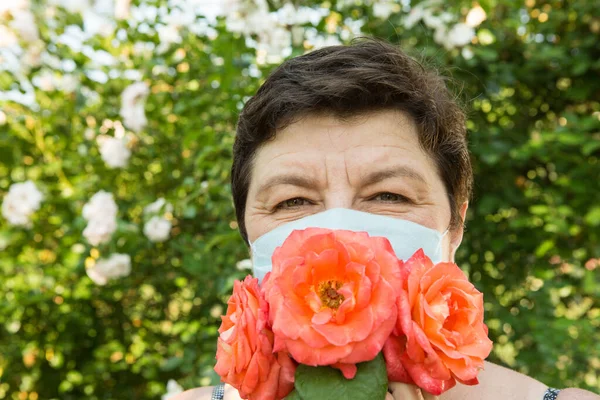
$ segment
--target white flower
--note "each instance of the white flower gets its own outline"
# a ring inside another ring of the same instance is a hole
[[[467,44],[469,44],[475,35],[475,32],[473,28],[463,23],[458,23],[452,27],[448,33],[447,37],[446,48],[461,47]]]
[[[279,8],[276,13],[278,21],[282,24],[287,25],[294,25],[296,22],[297,9],[294,5],[290,3],[286,3],[283,7]]]
[[[148,214],[159,213],[162,207],[165,205],[166,201],[165,199],[161,197],[154,202],[146,206],[143,211],[144,214]]]
[[[70,93],[74,92],[77,88],[79,83],[79,81],[74,75],[68,74],[64,74],[60,82],[60,87],[62,91],[66,93]]]
[[[320,23],[322,19],[330,15],[330,10],[326,7],[322,7],[318,10],[308,6],[306,7],[300,7],[299,12],[298,18],[300,21],[307,20],[314,26],[316,26]]]
[[[434,41],[439,44],[446,46],[447,46],[448,38],[448,34],[447,36],[448,31],[446,27],[444,26],[443,26],[435,30],[434,35]]]
[[[211,24],[215,24],[217,17],[225,16],[230,6],[231,0],[224,0],[216,2],[212,0],[196,0],[195,2],[198,8],[199,14],[206,18]]]
[[[0,49],[5,48],[11,47],[17,44],[18,40],[15,34],[10,29],[5,26],[0,24]]]
[[[2,214],[8,221],[12,225],[30,227],[30,216],[39,209],[43,199],[43,195],[31,180],[21,183],[16,183],[11,186],[2,204]]]
[[[104,220],[100,219],[94,219],[89,221],[86,227],[83,232],[83,235],[89,243],[93,246],[109,242],[117,226],[115,219],[108,219]]]
[[[291,54],[292,36],[290,31],[282,27],[274,27],[270,32],[262,32],[259,36],[257,47],[257,64],[264,64],[264,62],[277,63]]]
[[[4,1],[0,2],[0,16],[5,13],[11,13],[21,10],[27,9],[29,6],[29,1],[27,0],[12,0],[10,1]]]
[[[194,24],[196,20],[196,14],[193,8],[192,4],[185,2],[180,5],[170,10],[169,14],[164,17],[163,20],[167,25],[171,25],[178,28],[184,26],[188,27]]]
[[[153,242],[162,242],[166,241],[169,237],[172,225],[171,221],[161,217],[155,216],[145,223],[143,232],[148,239]]]
[[[294,46],[299,46],[303,43],[304,39],[304,34],[305,30],[304,27],[296,25],[292,27],[291,32],[292,38],[292,42]]]
[[[115,65],[117,61],[116,61],[115,57],[106,51],[102,50],[96,50],[91,47],[87,45],[82,47],[82,53],[86,56],[93,62],[94,66],[102,67],[103,66],[111,66]]]
[[[28,10],[25,10],[12,13],[13,18],[9,25],[17,32],[20,39],[26,42],[36,42],[39,38],[39,33],[35,19],[33,14]]]
[[[273,14],[280,25],[302,25],[309,22],[313,25],[317,25],[321,21],[323,17],[329,14],[329,10],[325,8],[316,9],[311,7],[301,6],[296,8],[292,3],[285,3],[283,7],[280,8]]]
[[[305,6],[300,6],[297,10],[295,15],[294,24],[305,24],[309,22],[314,26],[318,25],[322,19],[330,13],[330,10],[324,7],[317,9],[311,7]]]
[[[260,32],[269,32],[273,28],[279,24],[276,14],[270,14],[266,1],[246,1],[237,2],[231,5],[230,11],[226,17],[226,22],[227,30],[234,33],[241,33],[245,35],[249,35],[256,34]]]
[[[87,127],[84,132],[84,137],[88,140],[92,140],[94,139],[96,134],[94,129]]]
[[[168,212],[166,213],[171,213],[173,210],[173,206],[169,203],[167,203],[165,199],[161,197],[154,202],[148,205],[144,208],[143,212],[145,215],[154,214],[159,214],[163,208],[164,206],[164,211]]]
[[[107,192],[102,190],[93,195],[91,199],[84,205],[82,214],[85,219],[89,221],[97,219],[104,219],[116,217],[118,209],[113,197],[112,193]]]
[[[147,125],[147,120],[144,108],[146,99],[149,93],[149,89],[147,84],[143,82],[138,82],[128,86],[122,93],[121,98],[121,107],[120,114],[123,119],[123,124],[128,128],[135,132],[141,131]]]
[[[398,8],[394,2],[390,1],[386,1],[376,0],[373,6],[373,15],[378,18],[383,19],[387,19],[393,12],[397,11]]]
[[[100,259],[90,268],[86,269],[86,272],[92,281],[98,285],[105,285],[109,280],[130,275],[131,269],[131,257],[127,254],[114,253],[107,259]]]
[[[93,6],[94,10],[98,13],[108,17],[112,17],[115,5],[114,4],[114,0],[95,0]]]
[[[87,0],[53,0],[50,4],[55,4],[63,8],[71,13],[80,13],[90,7],[90,2]]]
[[[115,26],[114,21],[108,18],[108,17],[97,12],[92,9],[87,9],[82,12],[84,31],[87,37],[91,37],[98,34],[105,37],[113,33]]]
[[[245,259],[236,263],[236,268],[239,270],[251,270],[253,265],[251,259]]]
[[[310,30],[307,33],[307,41],[313,51],[314,50],[319,49],[324,47],[331,46],[341,45],[343,43],[339,39],[337,35],[322,35],[320,34],[316,35],[312,35]]]
[[[131,10],[131,16],[133,21],[137,24],[144,22],[151,24],[156,20],[157,14],[157,7],[142,3],[141,4],[133,6]]]
[[[127,166],[129,159],[131,155],[131,151],[127,148],[125,140],[108,136],[100,136],[98,138],[99,150],[102,158],[109,168],[123,168]]]
[[[55,90],[58,83],[59,83],[58,79],[54,75],[54,73],[48,70],[44,70],[38,74],[32,80],[33,85],[37,87],[43,91],[51,91]]]
[[[425,12],[422,6],[418,5],[411,9],[411,10],[404,20],[404,24],[407,29],[410,29],[420,21],[424,17],[425,13]]]
[[[427,27],[431,28],[432,29],[438,29],[445,26],[444,22],[441,17],[434,15],[430,10],[426,10],[423,14],[423,21]]]
[[[120,20],[124,20],[130,17],[130,12],[131,0],[116,0],[114,13],[115,17],[115,19]]]
[[[462,57],[467,60],[471,59],[474,55],[473,51],[468,47],[464,47],[461,52]]]
[[[30,45],[27,49],[22,59],[23,68],[35,68],[40,66],[42,61],[42,54],[45,45],[43,41],[39,41],[34,44]]]
[[[156,30],[158,34],[159,38],[160,44],[167,47],[174,43],[180,43],[182,38],[179,33],[179,29],[177,25],[171,24],[166,25],[162,24],[156,26]]]
[[[65,45],[72,49],[75,52],[79,52],[83,49],[83,44],[86,38],[86,35],[80,27],[76,25],[69,25],[65,27],[64,31],[56,40],[57,42]]]
[[[216,319],[223,315],[223,308],[221,305],[217,304],[210,309],[209,313],[212,317]]]
[[[487,16],[485,11],[481,6],[477,5],[469,11],[466,17],[466,24],[471,27],[475,27],[479,26],[482,22],[486,20]]]
[[[82,213],[83,217],[89,222],[82,234],[90,244],[94,246],[108,242],[117,228],[117,222],[116,220],[118,209],[112,194],[104,191],[99,191],[84,205]]]
[[[167,400],[175,395],[183,392],[184,391],[182,387],[174,380],[170,379],[167,384],[167,391],[168,392],[163,395],[162,394],[161,400]]]

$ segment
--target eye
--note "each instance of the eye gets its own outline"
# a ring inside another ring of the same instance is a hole
[[[394,193],[386,192],[381,192],[383,193],[378,193],[378,194],[371,198],[371,200],[378,200],[387,203],[401,203],[410,202],[410,200],[406,197],[402,195]]]
[[[310,203],[308,200],[300,197],[295,197],[297,198],[286,199],[288,200],[283,201],[276,205],[275,209],[291,209],[300,207],[305,205],[309,205]]]

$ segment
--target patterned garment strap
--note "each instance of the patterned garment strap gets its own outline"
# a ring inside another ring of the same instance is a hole
[[[544,400],[556,400],[557,397],[560,391],[559,389],[552,388],[548,388],[545,393],[543,399]]]
[[[211,395],[211,400],[223,400],[224,398],[224,384],[222,383],[213,388],[212,397]]]

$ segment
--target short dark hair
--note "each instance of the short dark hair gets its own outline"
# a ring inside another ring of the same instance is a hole
[[[248,237],[244,219],[254,157],[259,147],[297,118],[305,115],[326,113],[344,119],[374,111],[394,109],[407,113],[418,126],[420,146],[434,159],[448,195],[451,211],[450,228],[455,228],[463,223],[459,214],[460,205],[471,196],[473,176],[466,136],[465,114],[458,100],[447,87],[446,78],[433,69],[427,69],[420,63],[392,44],[374,38],[360,38],[347,45],[325,47],[285,61],[272,72],[257,92],[245,105],[239,117],[234,145],[231,181],[233,199],[240,233],[248,244]]]

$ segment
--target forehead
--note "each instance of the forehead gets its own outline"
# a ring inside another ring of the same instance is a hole
[[[262,145],[258,150],[254,161],[253,180],[260,181],[271,175],[284,172],[284,170],[302,168],[306,172],[325,173],[326,164],[343,162],[347,171],[352,174],[361,174],[384,163],[405,164],[421,169],[435,169],[431,159],[421,147],[419,143],[417,127],[412,119],[402,111],[381,111],[358,116],[348,121],[343,121],[331,115],[312,115],[306,116],[277,132],[275,138]]]

